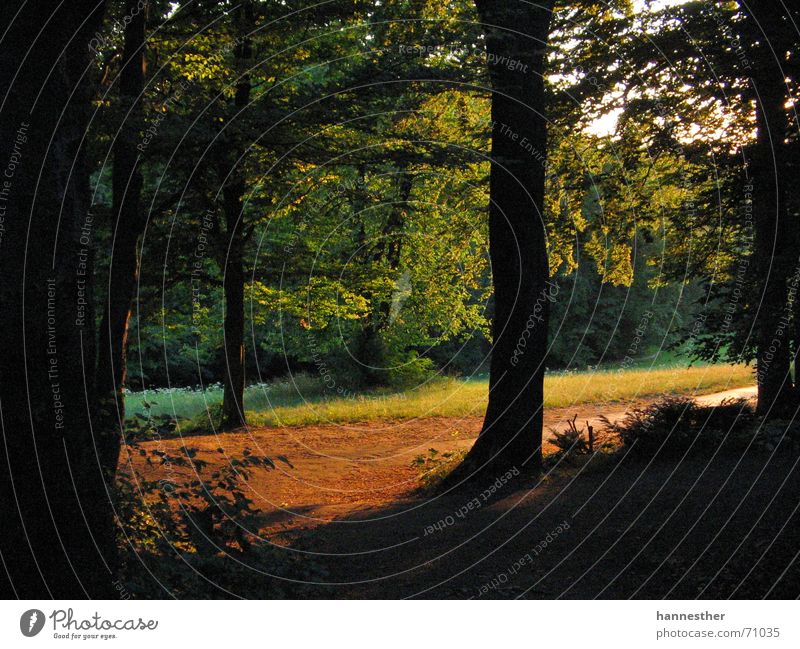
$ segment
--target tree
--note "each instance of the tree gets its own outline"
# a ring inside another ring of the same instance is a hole
[[[492,134],[489,200],[489,241],[494,290],[493,343],[490,370],[489,401],[481,433],[459,469],[452,474],[448,484],[463,478],[465,474],[494,475],[508,470],[537,471],[541,462],[544,364],[547,350],[549,304],[557,290],[549,281],[544,198],[547,139],[544,88],[544,63],[553,3],[508,3],[501,0],[477,0],[476,5],[485,30],[487,60],[492,88],[491,112]]]
[[[170,107],[151,149],[161,148],[172,179],[185,175],[186,193],[166,232],[170,264],[166,272],[143,269],[143,285],[166,276],[165,284],[177,295],[185,278],[184,263],[195,264],[195,241],[175,235],[206,230],[198,215],[210,213],[208,257],[216,268],[202,268],[203,302],[224,287],[227,296],[239,296],[221,316],[232,326],[243,300],[249,300],[244,318],[257,323],[242,346],[237,332],[248,327],[224,327],[227,354],[213,370],[229,387],[223,408],[227,428],[243,423],[235,394],[244,383],[237,368],[249,365],[248,379],[262,378],[255,362],[259,351],[276,356],[286,349],[286,369],[309,361],[308,337],[328,328],[332,315],[345,313],[343,327],[348,354],[357,355],[358,339],[375,324],[375,339],[391,338],[392,366],[410,367],[406,360],[433,337],[423,319],[385,317],[396,285],[409,269],[399,267],[413,255],[404,241],[419,234],[403,226],[417,217],[413,207],[419,174],[434,176],[446,153],[453,169],[465,166],[452,149],[412,132],[420,119],[414,112],[434,94],[453,89],[446,81],[467,79],[449,37],[460,28],[450,24],[439,52],[411,55],[403,49],[425,38],[425,20],[407,20],[406,6],[371,7],[366,21],[352,19],[349,8],[310,5],[302,11],[288,13],[276,2],[252,2],[254,14],[242,20],[241,9],[223,16],[215,8],[188,6],[169,20],[166,27],[176,44],[150,44],[151,50],[179,50],[167,72],[188,89]],[[357,205],[348,175],[361,168],[370,194],[362,210]],[[329,251],[335,241],[342,249],[316,258],[306,256],[306,234],[313,232],[312,249],[327,237]],[[339,275],[363,228],[366,238],[364,263],[345,265],[346,272]],[[337,287],[348,300],[371,302],[355,318],[350,308],[334,305]],[[165,326],[164,360],[172,366],[175,330]],[[430,215],[429,227],[447,231],[448,215],[442,209]],[[376,383],[393,381],[380,358],[366,363],[382,366],[373,374]],[[324,230],[339,218],[347,223],[332,240]],[[160,299],[147,307],[171,304],[166,321],[175,322],[174,300]],[[200,21],[213,26],[195,36],[191,27]],[[157,255],[155,236],[148,236],[148,255]],[[341,192],[330,191],[339,179],[346,185]],[[287,317],[275,328],[274,312]],[[306,338],[294,345],[280,338]],[[440,297],[453,286],[443,282]],[[410,315],[414,297],[404,302]],[[463,310],[455,303],[452,313],[460,316]],[[210,340],[196,341],[205,351]],[[416,12],[426,3],[413,3]],[[452,272],[460,274],[453,258]]]
[[[786,107],[792,99],[787,79],[790,75],[797,81],[797,59],[800,49],[797,27],[783,2],[740,2],[744,19],[738,23],[738,35],[748,49],[753,62],[751,73],[752,97],[755,108],[756,138],[751,146],[750,175],[753,191],[757,285],[759,292],[756,314],[756,349],[758,392],[757,410],[761,415],[774,416],[792,415],[798,404],[797,388],[792,383],[790,366],[800,344],[789,323],[800,314],[796,302],[797,276],[800,271],[798,248],[800,241],[800,225],[791,217],[788,207],[788,132],[790,124]]]
[[[800,315],[796,293],[798,229],[796,201],[786,187],[799,131],[796,113],[798,66],[797,10],[778,0],[766,2],[690,2],[639,12],[621,11],[596,23],[601,38],[574,38],[578,45],[560,53],[559,60],[564,68],[578,60],[584,72],[559,104],[559,111],[569,114],[568,100],[579,99],[589,119],[617,110],[621,157],[637,147],[655,158],[667,154],[682,161],[685,192],[680,209],[665,210],[665,280],[700,282],[706,291],[697,303],[694,321],[684,336],[699,357],[708,360],[757,361],[758,413],[782,418],[797,406],[797,388],[792,386],[790,365],[800,346]]]
[[[113,197],[108,289],[99,330],[96,384],[99,403],[98,433],[108,437],[102,445],[107,452],[102,460],[107,475],[113,477],[116,471],[121,439],[120,432],[125,420],[124,388],[127,369],[127,343],[130,314],[139,275],[138,243],[147,222],[147,213],[142,209],[141,198],[143,186],[140,155],[137,146],[140,142],[142,129],[145,74],[145,29],[149,4],[140,0],[126,0],[124,8],[125,16],[130,18],[124,29],[124,43],[118,81],[118,114],[121,120],[112,145],[113,153],[112,187]]]
[[[195,220],[198,204],[209,217],[210,258],[215,262],[224,295],[223,327],[224,385],[221,426],[229,429],[246,425],[243,399],[245,383],[245,327],[246,263],[257,227],[266,221],[276,196],[283,194],[284,175],[305,152],[289,155],[297,146],[309,121],[286,118],[300,108],[319,99],[314,86],[318,76],[304,73],[308,58],[327,45],[328,33],[318,42],[308,33],[321,32],[352,10],[312,4],[291,12],[279,1],[243,2],[230,11],[222,5],[188,5],[170,23],[175,33],[189,36],[184,44],[178,35],[176,61],[167,71],[186,82],[190,89],[181,99],[180,113],[184,120],[173,133],[175,148],[168,152],[168,159],[182,158],[178,164],[186,176],[181,219]],[[195,35],[198,20],[210,27]]]
[[[92,232],[95,224],[89,209],[89,183],[84,151],[89,109],[90,39],[99,31],[105,3],[93,1],[76,1],[44,14],[40,3],[12,2],[4,7],[3,41],[0,50],[0,78],[5,95],[0,114],[0,140],[8,146],[3,156],[2,213],[4,230],[0,258],[0,410],[2,425],[0,500],[4,509],[1,537],[3,595],[32,599],[111,596],[115,565],[115,537],[109,496],[100,463],[104,439],[93,435],[92,417],[96,404],[94,389],[94,340]]]
[[[218,165],[218,171],[222,197],[222,211],[225,224],[226,245],[221,246],[224,250],[222,261],[225,302],[223,330],[224,334],[225,368],[221,426],[229,430],[246,425],[244,405],[245,371],[245,349],[244,340],[245,306],[244,234],[243,213],[247,187],[243,170],[240,166],[247,153],[247,143],[233,131],[225,139],[225,154]],[[248,33],[254,29],[253,7],[248,3],[244,3],[236,11],[239,32],[234,49],[235,65],[239,74],[236,84],[233,103],[233,114],[228,118],[233,121],[247,108],[251,100],[251,82],[246,70],[252,55],[252,47]]]

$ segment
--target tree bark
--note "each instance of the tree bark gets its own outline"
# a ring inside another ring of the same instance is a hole
[[[4,5],[3,45],[0,49],[0,86],[7,95],[0,114],[0,216],[3,225],[0,249],[0,413],[3,439],[0,445],[0,500],[2,511],[0,538],[2,596],[36,599],[55,598],[110,597],[114,591],[115,539],[112,512],[99,461],[103,440],[93,436],[95,336],[92,290],[92,239],[94,222],[89,203],[89,177],[83,149],[90,106],[86,80],[90,70],[90,39],[100,28],[104,3],[78,0],[60,5],[52,14],[39,3],[13,2]]]
[[[113,203],[113,223],[107,297],[99,332],[97,377],[97,389],[99,404],[98,433],[108,438],[102,446],[108,451],[102,461],[110,481],[116,472],[121,440],[121,430],[125,421],[124,388],[127,367],[126,348],[131,307],[139,277],[138,241],[146,225],[145,215],[141,210],[142,175],[140,170],[137,143],[142,125],[142,98],[145,76],[145,35],[146,9],[139,10],[140,0],[127,0],[126,15],[132,17],[125,30],[123,60],[119,78],[119,104],[122,121],[115,140],[112,179]]]
[[[756,251],[759,293],[757,336],[757,376],[758,390],[757,413],[768,416],[783,416],[791,407],[793,390],[790,369],[791,352],[790,343],[792,335],[788,319],[788,284],[793,273],[793,256],[787,245],[789,234],[784,198],[785,160],[782,138],[785,132],[785,113],[768,105],[761,105],[757,108],[758,122],[758,136],[751,162],[754,201],[755,247]],[[773,102],[774,98],[761,95],[764,102]]]
[[[243,170],[234,168],[238,161],[241,165],[243,149],[234,134],[233,141],[234,163],[227,166],[225,174],[231,176],[229,181],[222,175],[223,189],[223,210],[226,223],[227,247],[223,259],[224,276],[223,283],[225,299],[224,335],[225,368],[221,427],[225,429],[235,429],[246,425],[244,405],[245,371],[244,318],[244,290],[245,280],[244,265],[243,202],[246,191],[246,184],[242,177]],[[235,93],[234,106],[237,119],[242,119],[242,112],[250,102],[251,86],[249,78],[245,73],[240,79]],[[251,5],[247,2],[239,8],[238,15],[242,33],[247,34],[253,21]],[[234,51],[237,61],[246,62],[251,56],[251,45],[248,38],[243,38]]]
[[[243,244],[240,224],[241,206],[241,197],[244,193],[243,183],[235,182],[224,190],[226,229],[229,238],[229,242],[224,261],[224,274],[223,285],[225,298],[224,331],[225,371],[223,397],[222,428],[227,429],[239,428],[246,425],[244,406],[245,368],[244,325],[244,290],[245,278],[243,262]]]
[[[790,369],[793,332],[791,318],[790,286],[798,269],[798,225],[791,220],[787,207],[787,153],[785,141],[788,123],[785,105],[788,96],[784,68],[787,43],[784,37],[785,26],[776,7],[750,4],[742,9],[747,16],[742,35],[754,49],[754,67],[751,82],[756,105],[757,137],[751,151],[750,169],[753,188],[756,267],[759,292],[757,296],[756,337],[758,397],[757,413],[769,417],[782,417],[788,415],[796,405]],[[764,43],[765,35],[770,39],[769,47]]]
[[[541,463],[544,364],[547,350],[549,305],[558,291],[549,282],[549,275],[544,214],[545,160],[547,144],[543,70],[553,1],[531,4],[501,0],[476,0],[480,17],[485,26],[487,58],[492,86],[492,136],[489,209],[490,258],[492,267],[495,307],[492,325],[493,343],[490,366],[489,402],[480,435],[461,466],[445,484],[450,485],[469,478],[492,479],[508,471],[536,472]]]

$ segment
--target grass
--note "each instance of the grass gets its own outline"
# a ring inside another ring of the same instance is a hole
[[[244,395],[249,424],[257,426],[292,426],[325,423],[341,423],[390,419],[405,419],[436,416],[481,416],[486,406],[488,383],[486,377],[467,380],[451,378],[440,378],[414,389],[403,392],[380,391],[344,396],[310,376],[300,375],[290,381],[284,380],[249,387]],[[571,407],[580,404],[627,402],[673,394],[704,394],[752,385],[754,381],[752,369],[744,365],[707,365],[688,368],[684,366],[661,367],[654,369],[601,370],[549,374],[545,380],[545,406],[549,408]],[[190,420],[188,426],[180,426],[185,430],[209,428],[209,412],[215,416],[222,399],[222,386],[214,385],[205,389],[179,388],[128,394],[126,402],[129,415],[145,414],[148,408],[153,416],[169,416]]]

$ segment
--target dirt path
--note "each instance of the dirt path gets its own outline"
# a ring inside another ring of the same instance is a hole
[[[304,596],[334,598],[424,598],[493,599],[497,598],[590,599],[797,598],[800,594],[800,511],[800,474],[798,453],[787,448],[770,452],[756,447],[746,450],[734,443],[706,452],[652,461],[633,455],[599,455],[583,465],[552,471],[541,478],[524,480],[502,488],[484,500],[484,493],[454,493],[434,498],[409,499],[336,521],[302,536],[286,553],[301,552],[326,570]]]
[[[298,532],[323,525],[337,519],[356,516],[406,499],[418,485],[418,469],[411,464],[414,458],[435,449],[440,452],[469,448],[480,430],[481,417],[451,418],[435,417],[415,420],[280,428],[259,428],[217,435],[195,436],[143,444],[144,448],[176,454],[184,447],[197,450],[196,458],[209,462],[204,477],[246,450],[273,458],[277,469],[271,471],[257,470],[246,485],[255,508],[260,511],[259,532],[277,543],[290,543]],[[599,416],[604,415],[613,421],[624,416],[625,410],[607,406],[604,411],[595,403],[567,409],[555,409],[545,412],[545,426],[563,428],[566,420],[577,414],[582,426],[587,422],[600,429]],[[147,465],[138,455],[122,458],[123,467],[131,461],[138,472],[151,479],[168,477],[174,479],[188,475],[191,469],[171,466],[167,477],[164,468]],[[749,398],[755,395],[755,388],[744,388],[698,397],[699,402],[709,405],[731,398]],[[553,450],[548,443],[544,452]]]

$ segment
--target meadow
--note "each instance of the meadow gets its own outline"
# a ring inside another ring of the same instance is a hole
[[[441,416],[446,417],[481,416],[485,410],[488,390],[488,378],[484,376],[469,378],[437,377],[417,387],[404,391],[378,390],[354,393],[335,385],[328,386],[311,375],[302,374],[287,378],[249,386],[245,393],[245,406],[249,423],[254,426],[299,426],[328,422],[336,423],[407,419]],[[674,365],[653,368],[609,369],[549,373],[545,379],[545,408],[560,408],[589,404],[620,404],[672,394],[705,394],[752,385],[754,380],[752,367],[745,365],[719,365],[694,366]],[[128,417],[168,417],[188,421],[182,428],[206,429],[216,419],[222,399],[222,386],[217,384],[201,388],[158,389],[128,394],[126,400]]]

